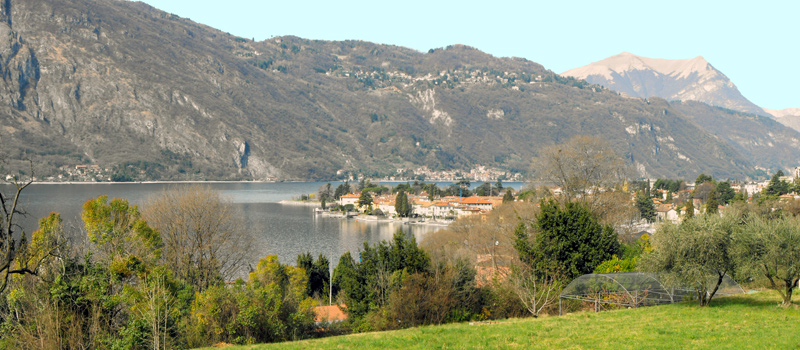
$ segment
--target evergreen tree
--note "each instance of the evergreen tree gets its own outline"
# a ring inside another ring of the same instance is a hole
[[[507,189],[504,195],[502,202],[504,203],[513,202],[514,200],[514,196],[512,193],[511,189]]]
[[[780,178],[785,175],[782,170],[778,170],[773,176],[767,187],[764,190],[764,194],[772,196],[780,196],[789,193],[790,189],[790,186],[788,182],[782,181]]]
[[[583,205],[579,203],[569,202],[562,207],[553,200],[547,201],[542,200],[541,205],[541,210],[537,218],[538,231],[535,237],[535,241],[531,242],[524,224],[520,223],[515,232],[515,246],[520,256],[520,260],[537,271],[546,273],[560,270],[566,279],[570,280],[583,274],[592,273],[598,265],[619,253],[620,245],[616,234],[610,225],[601,225],[593,214]]]
[[[410,216],[412,209],[411,205],[409,203],[407,196],[405,192],[401,190],[402,191],[398,192],[395,198],[395,211],[398,217],[406,217]]]
[[[706,182],[713,182],[713,178],[710,176],[703,173],[702,173],[696,178],[695,182],[695,186],[699,185]]]
[[[719,203],[717,199],[717,193],[715,189],[713,189],[709,192],[708,196],[708,199],[706,203],[706,211],[704,211],[708,214],[714,214],[718,213],[718,209]]]
[[[371,207],[373,200],[372,196],[366,191],[362,192],[361,193],[358,202],[358,204],[359,208],[367,206],[367,207]]]
[[[640,213],[641,217],[645,219],[649,222],[655,221],[656,213],[655,206],[653,201],[650,197],[640,191],[636,199],[636,206]]]
[[[694,217],[694,207],[693,200],[690,198],[687,203],[685,207],[685,213],[684,220],[690,219]]]

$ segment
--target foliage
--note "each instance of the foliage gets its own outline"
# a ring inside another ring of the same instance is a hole
[[[310,252],[298,255],[297,260],[297,267],[304,269],[308,277],[308,287],[305,295],[312,297],[317,296],[323,296],[328,293],[330,284],[330,265],[327,257],[321,254],[320,254],[315,262]]]
[[[737,231],[735,251],[737,255],[737,261],[741,262],[744,275],[755,276],[760,275],[764,276],[770,281],[770,287],[778,292],[782,298],[782,303],[785,307],[791,304],[793,290],[797,287],[800,276],[800,218],[789,216],[780,216],[772,218],[754,213],[746,217],[746,222],[743,228]]]
[[[641,192],[638,192],[636,199],[636,207],[639,211],[641,217],[649,222],[654,222],[656,218],[656,209],[653,200],[648,196]]]
[[[631,272],[635,272],[640,258],[643,253],[651,251],[650,239],[648,234],[644,234],[635,242],[621,245],[622,252],[621,256],[614,255],[610,260],[606,260],[595,268],[594,273],[610,273]]]
[[[340,258],[340,262],[334,272],[333,282],[335,288],[344,299],[348,307],[348,314],[358,318],[385,305],[389,297],[391,285],[399,282],[400,273],[412,274],[425,271],[429,267],[430,259],[426,253],[418,247],[413,236],[408,237],[402,231],[398,231],[391,242],[383,241],[373,247],[365,243],[358,262],[353,261],[348,252]]]
[[[513,202],[515,200],[511,189],[507,189],[503,197],[502,202],[505,203]]]
[[[708,183],[713,183],[714,180],[713,179],[710,175],[707,175],[703,173],[699,174],[695,181],[695,186],[698,186],[703,183],[710,182]]]
[[[769,196],[780,196],[789,193],[790,189],[790,184],[780,179],[784,174],[782,170],[778,170],[773,176],[770,181],[767,187],[763,190],[763,194]]]
[[[360,194],[358,201],[358,206],[359,208],[366,207],[371,208],[373,201],[373,199],[371,195],[366,191],[362,191]]]
[[[717,193],[715,189],[712,189],[708,194],[708,198],[705,205],[706,207],[705,213],[710,214],[717,214],[719,211],[718,207],[719,203],[717,199]]]
[[[537,218],[535,234],[531,242],[528,231],[524,223],[520,223],[515,233],[516,237],[515,246],[520,256],[520,260],[535,271],[550,273],[563,271],[563,276],[567,282],[581,275],[590,273],[601,263],[611,258],[619,252],[619,242],[616,234],[611,226],[600,224],[592,213],[584,206],[578,203],[567,203],[562,206],[552,200],[547,201],[542,200],[540,204],[541,210]]]
[[[689,219],[685,219],[680,225],[667,222],[660,225],[653,237],[652,244],[653,250],[642,257],[642,268],[647,271],[664,272],[670,284],[694,288],[701,306],[707,306],[713,298],[725,275],[734,273],[737,262],[733,253],[733,233],[736,228],[737,222],[735,215],[727,215],[723,217],[716,215],[704,215]]]
[[[682,219],[686,220],[690,219],[694,217],[694,212],[695,210],[693,202],[690,198],[686,205],[684,209],[685,211],[684,218]]]
[[[717,199],[720,205],[727,205],[735,198],[736,192],[732,189],[729,181],[724,181],[717,183],[716,190]]]
[[[402,189],[397,194],[395,198],[395,212],[398,217],[408,217],[412,214],[413,207],[410,203],[406,194]]]
[[[655,189],[661,189],[666,190],[670,192],[676,192],[680,190],[683,182],[682,180],[677,180],[663,179],[659,178],[654,182],[653,187]]]
[[[313,315],[310,308],[314,303],[313,299],[306,296],[307,278],[303,269],[280,264],[275,256],[268,256],[260,260],[255,270],[249,274],[249,283],[237,282],[233,287],[215,286],[197,295],[191,309],[192,328],[198,339],[215,342],[221,341],[240,344],[251,344],[257,342],[269,342],[301,339],[308,336],[313,326]]]

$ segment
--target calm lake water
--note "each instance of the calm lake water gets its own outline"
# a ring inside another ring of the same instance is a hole
[[[298,198],[301,194],[316,193],[325,182],[299,182],[294,183],[212,183],[208,184],[241,209],[245,223],[254,236],[253,244],[258,251],[258,256],[277,255],[282,263],[294,264],[298,254],[309,252],[315,257],[320,254],[328,256],[335,264],[341,255],[348,251],[356,256],[365,241],[371,244],[391,239],[394,233],[400,229],[415,236],[418,242],[440,227],[369,222],[315,216],[312,207],[281,205],[278,201]],[[151,197],[171,186],[182,186],[174,184],[101,183],[97,184],[32,184],[23,193],[21,205],[29,214],[20,221],[28,234],[37,228],[38,219],[53,211],[61,213],[66,227],[82,227],[80,216],[81,206],[88,200],[105,194],[110,198],[124,198],[133,204],[142,205]],[[523,183],[508,183],[503,186],[519,189]],[[440,187],[445,187],[451,183],[438,183]],[[388,186],[397,184],[393,182],[381,184]],[[0,187],[7,194],[9,187]],[[340,183],[332,183],[333,189]]]

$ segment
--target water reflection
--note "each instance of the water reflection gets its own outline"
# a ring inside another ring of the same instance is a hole
[[[345,219],[315,216],[311,207],[280,205],[279,201],[298,197],[302,194],[314,193],[326,183],[316,182],[294,183],[213,183],[209,185],[234,203],[241,212],[246,225],[253,234],[253,244],[258,254],[253,260],[253,267],[259,258],[269,254],[278,256],[281,262],[294,264],[298,254],[309,252],[316,258],[319,254],[325,255],[335,263],[344,252],[350,251],[356,259],[365,241],[374,244],[383,240],[391,240],[394,233],[401,229],[421,241],[426,235],[440,228],[430,226],[404,225],[399,223],[358,221],[353,219]],[[35,184],[24,190],[20,205],[30,214],[19,222],[29,234],[36,229],[38,220],[52,211],[60,212],[67,228],[79,229],[82,225],[80,218],[82,204],[88,200],[103,195],[113,198],[124,198],[133,204],[142,205],[152,196],[173,185],[163,184]],[[522,184],[505,184],[510,187],[519,188]],[[1,190],[8,194],[10,187],[2,186]],[[334,188],[339,183],[331,183]]]

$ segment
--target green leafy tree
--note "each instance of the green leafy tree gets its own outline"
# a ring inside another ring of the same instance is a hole
[[[562,206],[552,200],[546,201],[542,199],[540,212],[537,219],[534,239],[531,241],[529,233],[522,222],[515,232],[515,246],[520,256],[520,260],[536,271],[563,271],[564,278],[571,280],[578,276],[592,272],[598,265],[619,253],[619,242],[616,234],[610,225],[601,225],[596,218],[585,206],[573,202],[567,203]]]
[[[797,287],[800,276],[800,218],[789,216],[781,216],[777,218],[767,218],[762,215],[749,215],[745,225],[735,236],[737,260],[742,266],[745,274],[766,276],[770,283],[770,287],[778,292],[783,299],[782,306],[791,306],[793,291]]]
[[[697,186],[703,183],[709,182],[713,182],[713,178],[710,176],[703,173],[702,173],[696,178],[695,182],[695,186]]]
[[[738,222],[734,215],[727,215],[722,217],[717,215],[703,215],[690,219],[686,219],[680,225],[667,222],[660,225],[652,238],[652,252],[643,255],[641,265],[643,270],[664,273],[667,284],[679,287],[689,287],[694,289],[700,305],[707,306],[715,295],[722,282],[725,275],[733,273],[736,267],[736,259],[733,252],[733,233]]]
[[[371,207],[373,200],[372,196],[366,191],[362,192],[359,197],[358,204],[359,209],[360,208],[365,207]]]
[[[645,194],[641,192],[639,192],[636,198],[636,207],[639,211],[641,217],[649,222],[654,222],[656,218],[656,209],[653,200]]]

